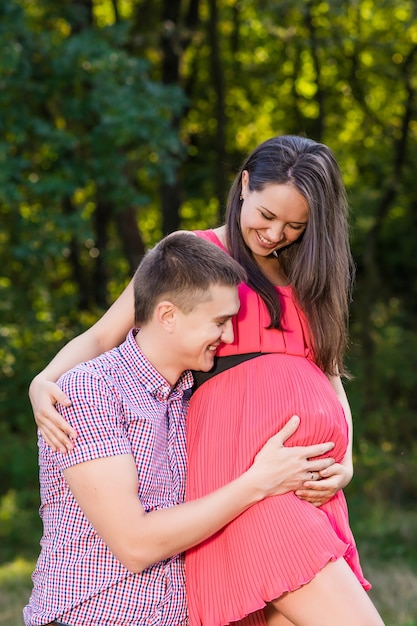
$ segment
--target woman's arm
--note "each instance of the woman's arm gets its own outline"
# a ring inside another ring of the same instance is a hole
[[[348,443],[345,455],[341,463],[335,463],[330,467],[320,472],[320,479],[316,481],[306,481],[302,489],[295,492],[297,496],[317,506],[321,506],[331,499],[339,490],[345,488],[349,483],[353,476],[352,446],[353,442],[353,421],[350,406],[340,376],[334,376],[329,379],[343,408],[348,426]]]
[[[67,405],[71,402],[55,383],[64,372],[81,362],[89,360],[110,349],[122,343],[128,332],[134,325],[134,306],[133,285],[131,281],[119,297],[103,316],[89,329],[66,344],[51,361],[32,381],[29,388],[29,395],[36,422],[47,444],[55,450],[65,452],[73,447],[73,441],[76,437],[76,433],[54,408],[56,402]]]
[[[348,399],[342,382],[340,376],[332,376],[330,381],[334,389],[343,408],[348,426],[348,436],[349,438],[346,452],[341,464],[345,467],[350,476],[346,483],[341,487],[345,487],[350,481],[353,475],[353,462],[352,458],[353,436],[353,421],[350,407]]]

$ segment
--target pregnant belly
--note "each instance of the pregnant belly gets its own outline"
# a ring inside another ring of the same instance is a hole
[[[213,465],[214,488],[237,476],[251,464],[255,455],[269,437],[276,433],[292,415],[297,414],[301,421],[296,433],[288,439],[286,445],[305,445],[332,440],[336,445],[330,454],[340,463],[346,451],[348,432],[344,411],[330,382],[320,369],[304,357],[281,354],[270,354],[245,362],[218,375],[203,384],[192,397],[187,419],[187,431],[189,462],[189,471],[198,473],[199,468],[211,461]]]

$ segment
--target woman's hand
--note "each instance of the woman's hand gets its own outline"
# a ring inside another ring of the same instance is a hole
[[[36,423],[46,443],[55,451],[59,450],[64,453],[72,449],[77,435],[73,428],[66,422],[55,408],[57,402],[68,407],[71,403],[70,400],[61,390],[56,383],[47,380],[38,375],[33,380],[29,388],[29,395]]]
[[[334,463],[333,465],[317,473],[312,480],[305,481],[302,488],[295,491],[295,495],[317,507],[321,506],[327,502],[341,489],[345,488],[351,480],[353,475],[353,469],[350,463],[345,464],[339,463]]]

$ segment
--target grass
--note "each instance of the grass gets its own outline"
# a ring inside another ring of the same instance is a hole
[[[409,508],[375,502],[367,502],[362,499],[348,498],[351,523],[357,542],[365,575],[373,585],[370,595],[382,616],[387,626],[417,626],[417,511],[414,506]]]
[[[19,558],[12,562],[0,566],[0,624],[3,626],[22,626],[23,622],[22,613],[23,606],[27,603],[31,592],[31,573],[36,563]]]
[[[366,572],[373,585],[373,589],[370,594],[380,613],[382,615],[387,626],[417,626],[417,574],[404,564],[392,564],[377,563],[367,567]]]

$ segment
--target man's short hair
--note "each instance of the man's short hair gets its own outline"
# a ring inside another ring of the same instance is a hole
[[[146,253],[134,275],[135,321],[136,325],[142,325],[149,321],[158,302],[168,299],[185,313],[189,313],[196,305],[210,299],[210,288],[215,285],[226,286],[236,286],[247,279],[245,270],[223,250],[214,244],[197,236],[190,232],[178,232],[167,236]]]

